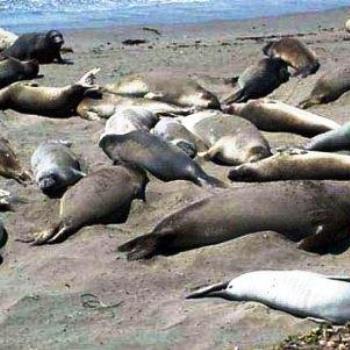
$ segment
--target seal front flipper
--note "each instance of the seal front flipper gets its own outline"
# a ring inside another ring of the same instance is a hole
[[[189,299],[206,297],[227,296],[227,294],[224,290],[228,287],[229,281],[225,282],[222,282],[204,287],[197,290],[197,291],[193,292],[186,296],[186,299]]]

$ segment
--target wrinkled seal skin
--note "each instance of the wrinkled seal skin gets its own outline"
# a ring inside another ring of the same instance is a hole
[[[44,193],[49,194],[57,193],[59,191],[64,191],[68,186],[72,185],[82,178],[86,174],[81,171],[81,169],[78,157],[74,154],[66,144],[59,141],[48,141],[40,144],[31,157],[31,165],[35,178],[35,180],[39,187]]]
[[[87,73],[76,83],[65,87],[47,87],[34,85],[29,83],[19,82],[14,83],[7,87],[0,90],[0,110],[12,109],[19,112],[57,118],[65,118],[76,115],[76,108],[81,101],[86,95],[90,91],[98,88],[90,82],[98,70],[94,69]]]
[[[344,68],[342,67],[338,69],[327,72],[320,77],[316,82],[311,92],[309,97],[299,103],[298,107],[305,109],[309,108],[315,105],[326,104],[332,102],[336,100],[342,95],[346,92],[350,90],[350,68],[348,66]]]
[[[36,245],[59,242],[76,232],[84,226],[96,224],[121,223],[127,220],[130,207],[132,201],[137,198],[145,200],[145,189],[148,179],[145,173],[141,170],[127,166],[107,166],[91,173],[82,179],[74,186],[68,189],[61,200],[59,220],[49,228],[36,234],[31,237],[18,240]]]
[[[151,72],[131,74],[123,77],[116,83],[112,84],[107,84],[104,91],[125,96],[140,97],[156,100],[184,107],[215,108],[220,108],[220,104],[216,96],[201,86],[194,80],[189,77],[176,73],[166,72],[155,71]]]
[[[299,40],[295,38],[286,37],[279,40],[270,42],[263,47],[263,53],[267,56],[271,58],[279,58],[286,62],[290,66],[295,70],[294,77],[299,75],[303,78],[307,77],[308,75],[315,74],[318,70],[320,66],[319,60],[317,59],[316,54],[303,43]]]
[[[270,181],[293,180],[303,179],[308,180],[350,180],[350,156],[340,154],[324,152],[297,150],[290,149],[285,151],[279,152],[273,156],[254,163],[246,164],[241,165],[230,170],[228,178],[233,181],[259,182]]]
[[[208,151],[198,154],[198,156],[208,159],[215,160],[227,165],[236,165],[248,162],[253,162],[267,157],[271,155],[269,144],[254,124],[242,118],[225,114],[219,111],[208,110],[200,112],[194,114],[180,119],[183,125],[190,131],[198,137],[209,147]]]
[[[329,248],[332,243],[348,236],[350,200],[350,188],[347,184],[339,183],[324,183],[308,181],[283,181],[228,189],[189,205],[168,216],[155,226],[151,233],[140,236],[120,246],[118,251],[127,252],[128,259],[133,260],[148,258],[160,254],[171,254],[208,245],[216,244],[243,236],[252,233],[270,230],[280,233],[295,241],[301,241],[298,247],[311,251],[319,251],[325,248]]]
[[[11,46],[0,54],[1,57],[13,57],[22,60],[36,59],[41,64],[51,63],[55,61],[58,63],[65,63],[60,54],[60,50],[64,42],[63,36],[58,30],[51,30],[44,33],[29,33],[21,35]]]
[[[260,302],[274,309],[281,310],[296,316],[303,317],[310,317],[338,324],[345,324],[350,318],[350,281],[349,277],[334,276],[328,276],[307,271],[291,270],[293,271],[256,271],[243,274],[229,281],[208,286],[200,289],[187,296],[187,299],[191,298],[214,297],[222,297],[229,300],[240,301],[253,301]]]
[[[278,58],[262,58],[259,62],[248,67],[238,78],[238,90],[223,100],[223,103],[227,104],[237,102],[245,102],[251,99],[255,99],[267,96],[282,84],[288,81],[290,75],[287,68],[287,64],[282,60]]]
[[[105,135],[101,137],[99,145],[110,159],[116,163],[123,162],[143,168],[159,179],[166,182],[176,180],[187,180],[192,182],[199,186],[222,187],[226,185],[219,180],[206,174],[203,169],[182,151],[175,146],[144,130],[137,130],[124,135]]]
[[[34,79],[38,75],[39,69],[39,64],[37,60],[21,61],[13,58],[9,58],[0,62],[0,88],[7,86],[17,81]]]
[[[262,100],[249,101],[246,103],[235,103],[228,106],[224,109],[225,113],[236,115],[246,119],[255,124],[258,129],[266,131],[279,132],[288,132],[298,134],[305,137],[311,137],[341,127],[338,123],[310,112],[291,106],[277,100],[261,99]]]

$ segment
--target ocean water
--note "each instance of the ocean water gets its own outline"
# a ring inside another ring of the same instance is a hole
[[[162,23],[194,23],[218,20],[244,19],[265,16],[273,16],[291,13],[320,11],[350,5],[350,0],[0,0],[0,26],[19,33],[31,31],[42,30],[49,28],[65,29],[76,28],[92,28],[131,24],[140,25]]]

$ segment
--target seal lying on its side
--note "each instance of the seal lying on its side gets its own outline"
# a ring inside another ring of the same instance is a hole
[[[120,246],[118,251],[127,252],[128,259],[133,260],[148,258],[158,254],[170,254],[209,245],[217,244],[252,233],[270,230],[280,233],[295,241],[303,240],[298,244],[301,248],[312,251],[318,251],[336,241],[348,236],[350,201],[350,186],[343,183],[324,183],[308,181],[282,181],[268,183],[261,185],[251,185],[223,191],[187,206],[168,216],[155,226],[151,233],[140,236]]]
[[[144,130],[136,130],[124,135],[102,135],[99,145],[110,159],[112,159],[115,163],[122,162],[140,167],[146,170],[159,179],[166,182],[176,180],[187,180],[192,182],[199,186],[204,186],[225,187],[225,184],[219,180],[205,173],[203,169],[182,151],[175,146]]]
[[[87,73],[75,84],[60,88],[56,87],[46,87],[34,85],[29,83],[19,82],[14,83],[0,91],[0,110],[12,109],[22,113],[61,118],[69,117],[75,115],[76,108],[88,91],[95,91],[98,87],[93,84],[95,74],[100,70],[95,68]]]
[[[260,100],[250,101],[246,103],[235,103],[230,105],[225,108],[226,113],[237,115],[250,121],[257,126],[258,129],[266,131],[281,132],[288,132],[298,134],[307,137],[311,137],[327,131],[339,128],[339,124],[331,120],[289,105],[279,101],[266,99],[262,99]]]
[[[35,176],[35,180],[39,187],[44,193],[49,194],[64,190],[69,186],[75,183],[87,174],[82,172],[78,158],[70,149],[67,143],[60,141],[48,141],[40,144],[31,157],[31,162],[32,170]]]
[[[305,271],[291,270],[293,271],[256,271],[243,274],[229,281],[208,286],[200,289],[188,295],[186,298],[218,297],[222,297],[229,300],[244,301],[253,301],[260,302],[275,309],[284,311],[293,315],[303,317],[310,317],[340,324],[348,322],[350,318],[350,278],[338,276],[326,276],[321,274]]]
[[[279,152],[273,156],[254,163],[243,164],[230,170],[228,178],[233,181],[261,182],[268,181],[294,180],[298,179],[309,180],[350,180],[350,156],[341,154],[293,149]]]
[[[46,243],[55,243],[61,241],[76,232],[84,226],[96,224],[118,223],[125,222],[128,216],[131,203],[135,198],[145,199],[145,189],[148,179],[144,172],[135,168],[127,166],[108,166],[89,174],[68,190],[61,199],[60,208],[59,220],[49,228],[36,234],[29,238],[19,239],[21,241],[38,245]]]

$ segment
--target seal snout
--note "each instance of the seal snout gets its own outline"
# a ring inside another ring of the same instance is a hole
[[[38,184],[40,189],[43,191],[51,191],[55,189],[57,185],[57,181],[56,177],[52,174],[49,175],[44,177],[38,180]]]

